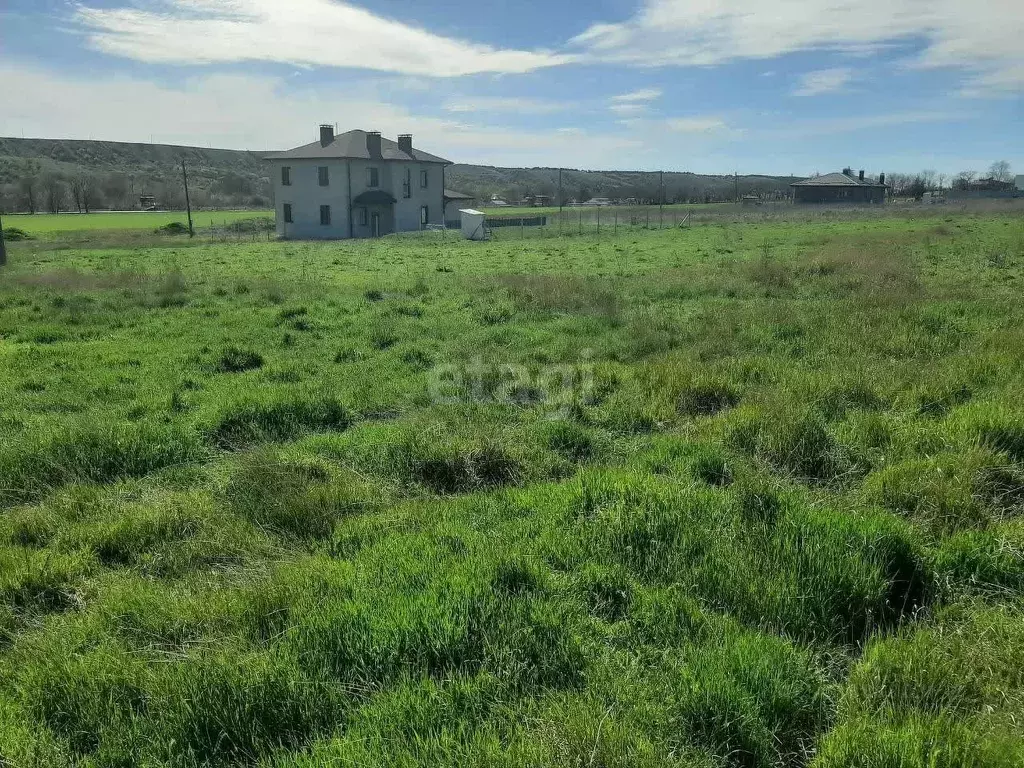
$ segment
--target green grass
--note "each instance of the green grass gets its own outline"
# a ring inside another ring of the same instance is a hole
[[[12,243],[0,286],[0,760],[13,765],[82,766],[738,766],[1011,766],[1024,759],[1024,685],[1018,654],[1024,635],[1024,412],[1019,401],[1024,377],[1024,225],[1013,215],[940,212],[699,221],[692,227],[474,243],[433,235],[344,243],[184,241],[161,237],[123,243],[103,233]]]
[[[140,211],[136,212],[107,212],[85,214],[63,213],[55,215],[38,213],[33,215],[26,214],[8,215],[4,217],[5,226],[18,228],[32,236],[44,237],[53,233],[105,230],[153,230],[174,222],[188,223],[185,211],[158,212]],[[194,227],[207,228],[213,225],[218,226],[256,217],[273,216],[273,211],[194,211],[193,216]]]

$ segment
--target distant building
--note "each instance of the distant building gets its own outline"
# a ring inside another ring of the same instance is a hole
[[[965,186],[955,186],[949,193],[949,198],[958,200],[973,199],[1002,199],[1014,197],[1017,192],[1017,188],[1014,182],[1003,181],[993,178],[985,178],[970,182]]]
[[[155,196],[151,195],[140,195],[139,202],[140,208],[143,210],[155,210],[157,206]]]
[[[519,203],[521,207],[549,207],[552,203],[552,198],[548,195],[535,195],[531,194],[525,196],[523,200]]]
[[[332,125],[320,125],[320,141],[265,157],[272,166],[271,178],[276,208],[277,233],[280,237],[331,239],[377,237],[397,232],[416,231],[440,225],[444,217],[444,170],[449,161],[414,147],[412,135],[400,135],[397,142],[383,138],[379,132],[354,130],[336,136]]]
[[[497,195],[493,195],[488,204],[489,206],[494,207],[506,207],[509,205],[507,201],[498,197]]]
[[[609,206],[613,204],[612,200],[610,198],[602,197],[596,197],[579,204],[583,206]]]
[[[807,179],[791,184],[794,202],[801,204],[884,204],[888,188],[885,182],[885,174],[880,175],[877,180],[866,178],[863,169],[856,176],[850,168],[846,168],[840,173],[833,173]]]
[[[1018,193],[1024,193],[1024,175],[1017,175],[1015,181],[1015,188]]]

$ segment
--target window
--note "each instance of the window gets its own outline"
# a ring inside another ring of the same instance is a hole
[[[331,223],[331,207],[328,205],[320,205],[320,224],[323,226],[329,226]]]
[[[359,209],[359,224],[362,226],[367,226],[369,222],[368,210],[365,206]]]
[[[367,170],[367,187],[375,187],[379,186],[379,179],[378,168],[374,167],[369,167]]]
[[[428,170],[424,169],[420,171],[420,188],[424,189],[428,188]]]
[[[318,167],[318,176],[319,186],[324,187],[329,186],[329,170],[327,166]]]
[[[285,223],[293,223],[292,204],[288,203],[283,203],[283,219]]]
[[[403,197],[407,199],[411,197],[411,169],[406,166],[403,187]]]
[[[291,184],[290,172],[291,168],[287,166],[283,166],[281,169],[281,182],[283,186],[290,186]]]
[[[422,206],[420,214],[420,221],[421,227],[425,227],[429,222],[429,211],[428,206]]]

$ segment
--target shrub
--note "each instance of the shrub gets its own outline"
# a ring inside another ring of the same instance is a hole
[[[12,242],[32,239],[32,237],[22,229],[15,227],[7,227],[3,229],[3,236],[4,240]]]

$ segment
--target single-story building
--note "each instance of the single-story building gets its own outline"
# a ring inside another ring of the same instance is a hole
[[[856,176],[850,168],[846,168],[840,173],[832,173],[817,177],[813,177],[791,184],[794,203],[807,204],[881,204],[885,202],[888,186],[885,182],[885,175],[881,174],[877,180],[866,178],[863,169]]]
[[[445,189],[443,193],[444,199],[444,217],[447,229],[461,229],[460,209],[474,209],[475,198],[471,195],[464,194],[450,189]]]
[[[949,198],[957,200],[988,199],[1002,199],[1011,198],[1016,195],[1017,189],[1014,183],[993,178],[985,178],[972,181],[965,185],[955,183],[949,194]]]
[[[320,141],[266,156],[273,168],[271,176],[278,235],[284,238],[331,239],[377,237],[392,233],[421,230],[444,222],[444,172],[450,161],[413,147],[413,135],[401,135],[396,142],[383,138],[378,131],[353,130],[335,136],[333,125],[320,125]]]

